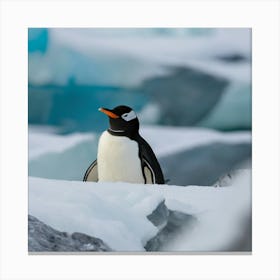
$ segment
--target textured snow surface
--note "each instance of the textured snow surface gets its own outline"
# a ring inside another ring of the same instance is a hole
[[[147,241],[157,233],[157,228],[146,218],[158,205],[164,198],[158,193],[151,193],[150,189],[139,185],[135,185],[120,183],[111,184],[99,183],[91,183],[64,181],[59,181],[35,178],[29,178],[29,213],[58,230],[70,232],[81,232],[101,239],[113,249],[117,250],[130,251],[130,250],[143,251],[143,247]]]
[[[211,251],[230,250],[231,246],[236,243],[241,239],[248,238],[244,235],[249,233],[247,231],[251,226],[250,222],[251,216],[251,170],[241,170],[237,177],[233,179],[231,186],[225,187],[210,187],[206,188],[196,187],[190,187],[177,189],[175,194],[169,187],[165,189],[166,194],[164,194],[167,198],[167,208],[194,215],[198,220],[196,227],[192,231],[184,230],[179,234],[175,240],[163,248],[167,251]]]
[[[191,230],[182,231],[172,242],[166,245],[165,251],[196,251],[223,250],[239,237],[245,218],[250,214],[251,188],[251,171],[244,171],[241,176],[236,179],[230,187],[202,187],[196,186],[182,187],[165,185],[161,186],[121,183],[96,183],[42,179],[29,177],[29,214],[33,215],[48,225],[61,231],[74,232],[81,232],[101,239],[114,250],[121,251],[143,251],[146,242],[157,234],[159,230],[146,218],[165,198],[165,203],[168,209],[177,211],[192,215],[198,219],[197,225]]]

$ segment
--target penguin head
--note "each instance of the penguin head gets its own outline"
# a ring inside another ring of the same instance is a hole
[[[118,106],[111,110],[106,108],[99,108],[99,112],[100,111],[106,114],[109,118],[110,128],[109,130],[113,132],[118,132],[126,134],[132,134],[138,132],[139,128],[139,121],[133,109],[127,106],[121,105],[122,106]]]

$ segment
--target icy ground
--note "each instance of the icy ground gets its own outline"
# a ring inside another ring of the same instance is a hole
[[[190,228],[183,227],[165,244],[161,244],[159,251],[211,251],[236,250],[236,244],[243,239],[245,230],[249,227],[251,191],[250,192],[251,175],[249,171],[243,170],[232,183],[230,187],[209,187],[191,186],[187,187],[143,185],[123,183],[88,183],[72,181],[53,180],[29,177],[29,213],[48,225],[58,230],[70,233],[79,232],[101,239],[113,250],[120,251],[143,251],[147,242],[159,234],[162,228],[156,226],[147,218],[163,200],[168,210],[191,215],[196,221]]]

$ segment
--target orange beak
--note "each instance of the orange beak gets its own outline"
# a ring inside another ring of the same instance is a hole
[[[98,110],[102,112],[108,116],[114,119],[119,118],[119,116],[107,109],[103,108],[99,108]]]

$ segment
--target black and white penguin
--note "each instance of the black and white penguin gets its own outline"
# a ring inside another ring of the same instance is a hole
[[[139,121],[135,113],[130,107],[121,105],[123,106],[118,106],[111,110],[106,108],[101,108],[98,110],[104,113],[109,117],[110,126],[108,130],[103,132],[99,140],[97,158],[89,167],[85,173],[83,181],[116,182],[120,181],[133,183],[156,184],[164,184],[164,177],[159,163],[151,147],[139,134]]]

